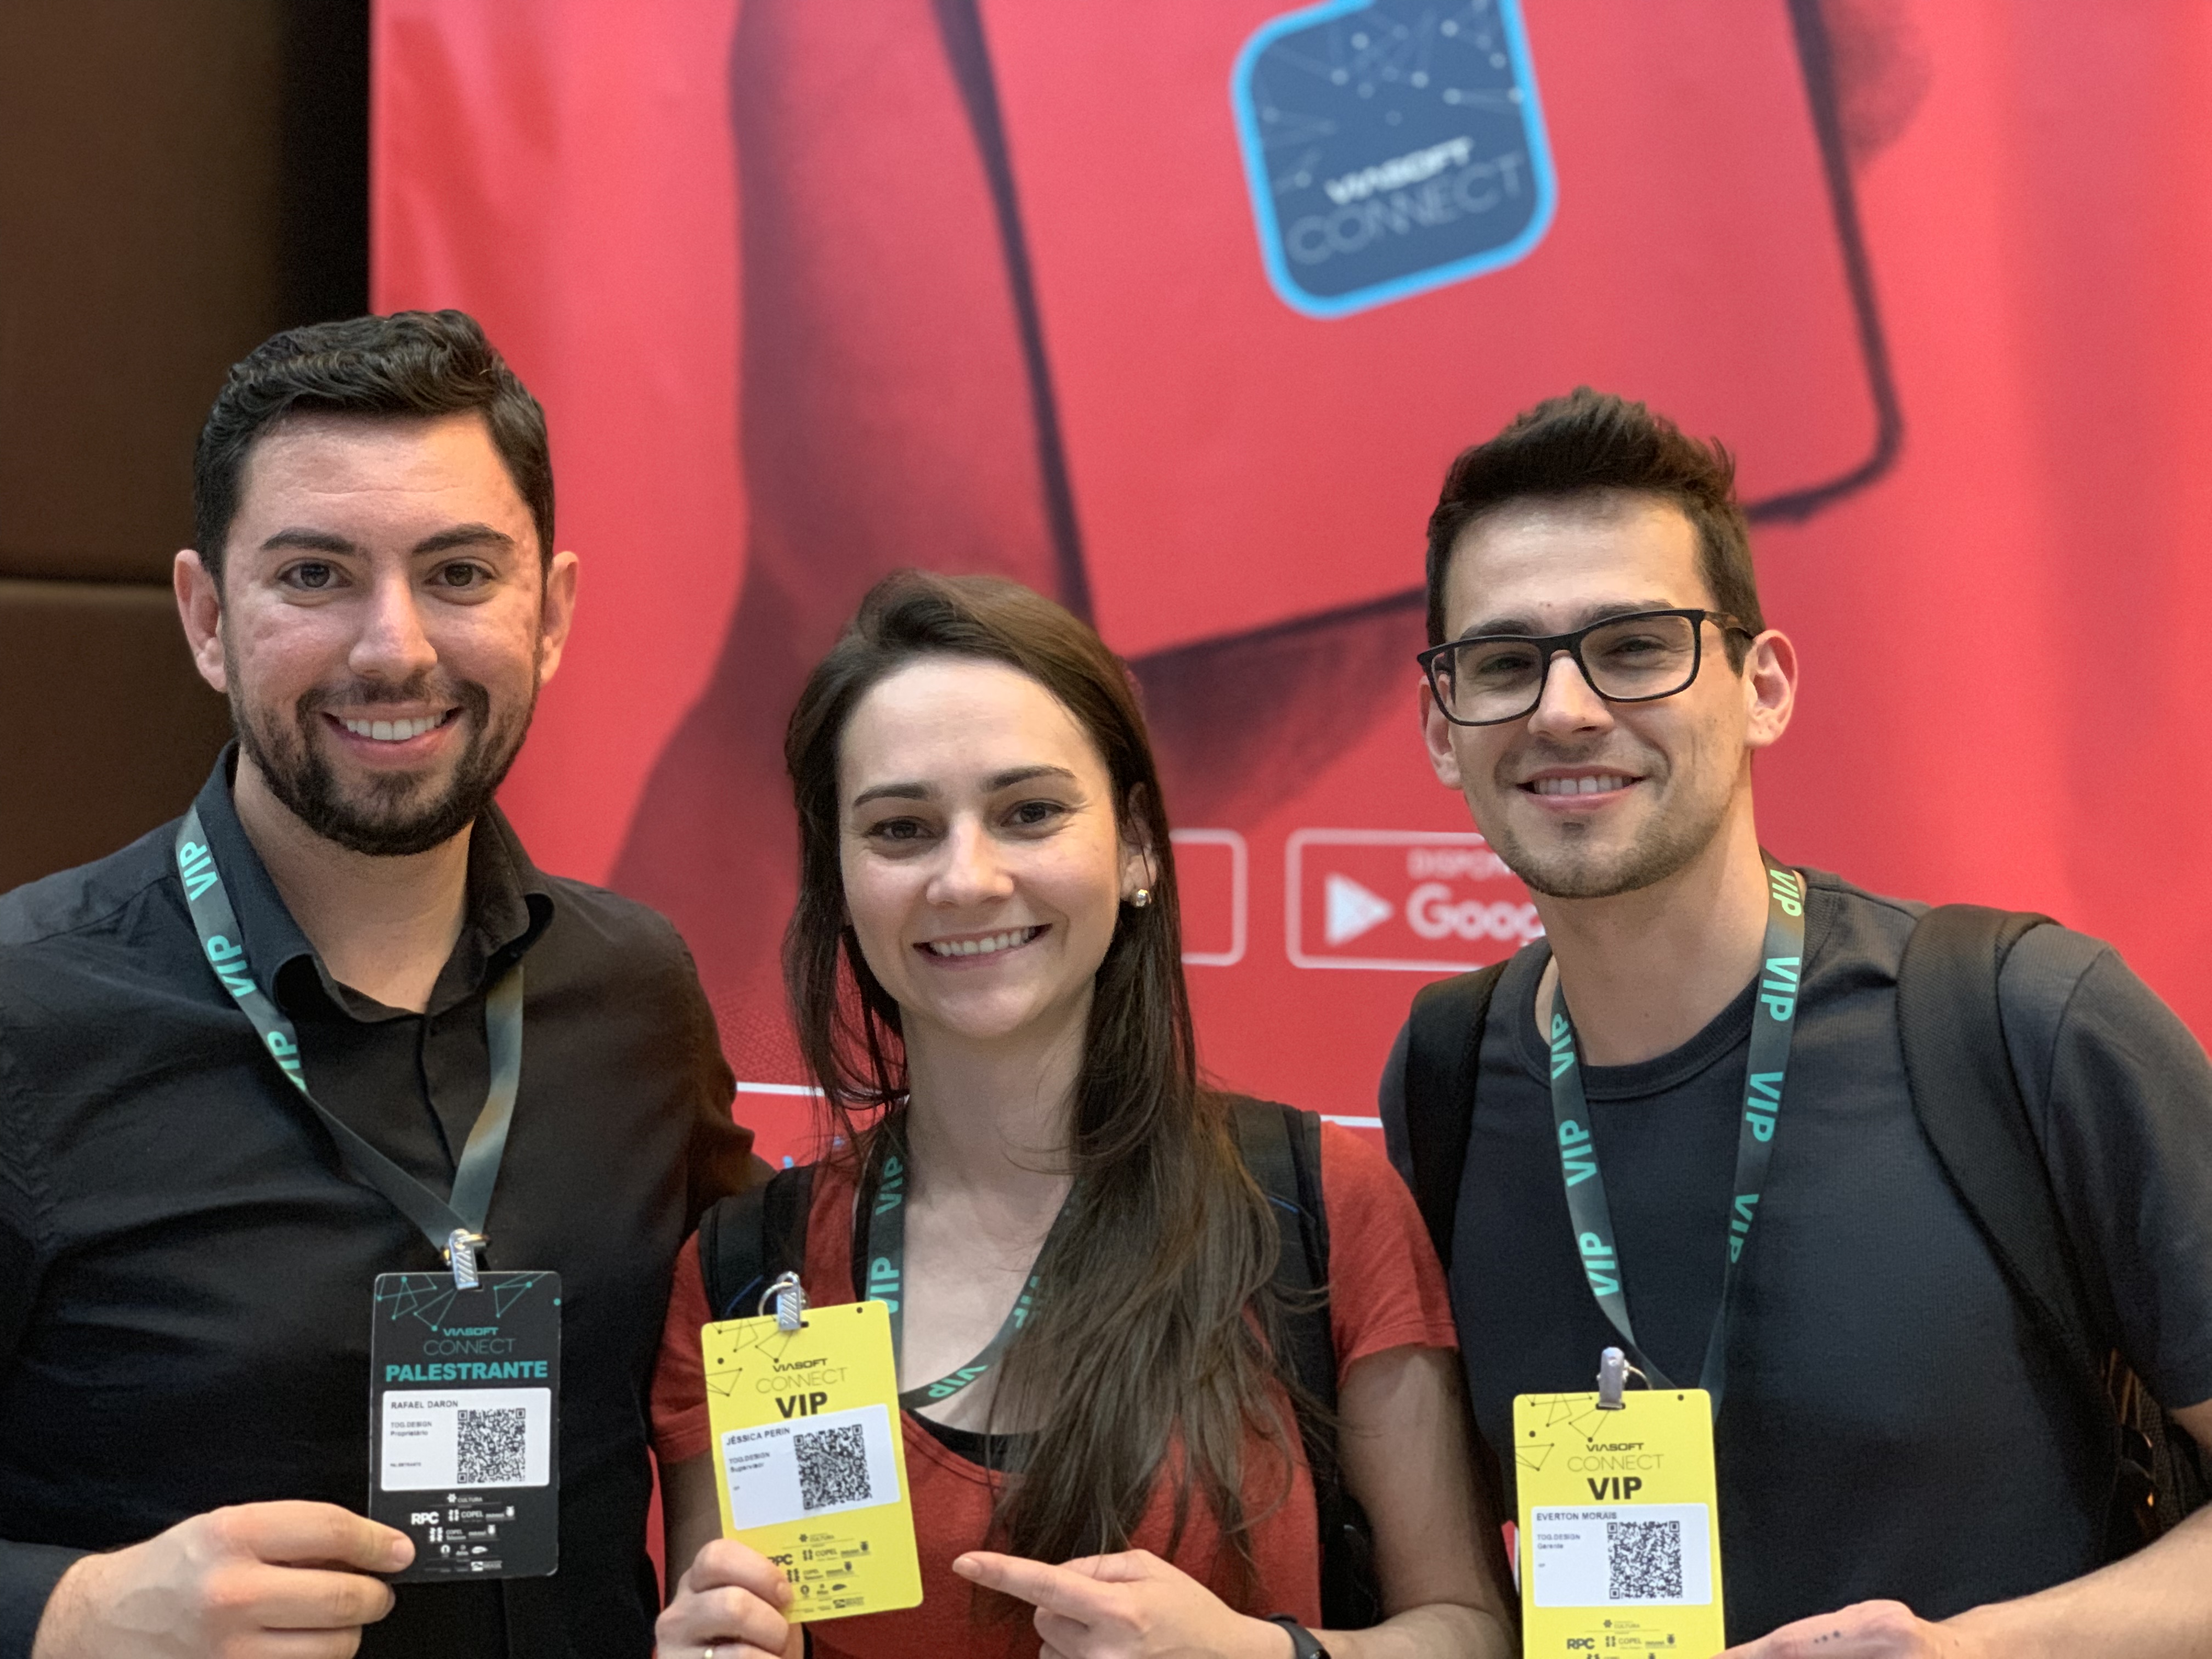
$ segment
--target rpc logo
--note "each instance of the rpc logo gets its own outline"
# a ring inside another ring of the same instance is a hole
[[[1478,834],[1340,830],[1303,830],[1291,834],[1286,846],[1286,943],[1291,961],[1298,967],[1436,972],[1467,970],[1498,961],[1543,932],[1525,888]]]

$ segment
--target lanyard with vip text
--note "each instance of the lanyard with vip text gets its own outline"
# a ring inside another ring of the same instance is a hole
[[[295,1027],[252,978],[237,921],[196,808],[187,811],[176,835],[175,854],[190,910],[207,959],[222,985],[253,1025],[276,1063],[332,1135],[349,1170],[392,1203],[451,1261],[457,1285],[470,1289],[477,1282],[476,1257],[507,1139],[519,1085],[522,1042],[523,975],[518,962],[487,994],[485,1018],[490,1076],[486,1100],[459,1158],[450,1201],[439,1197],[313,1098],[304,1080]]]
[[[1714,1415],[1720,1412],[1725,1379],[1728,1315],[1740,1262],[1766,1176],[1781,1108],[1804,952],[1803,881],[1796,872],[1768,865],[1770,902],[1751,1036],[1721,1302],[1711,1333],[1698,1386],[1710,1393]],[[1581,1079],[1578,1051],[1563,993],[1555,990],[1549,1029],[1551,1090],[1565,1195],[1584,1273],[1597,1302],[1655,1388],[1674,1387],[1638,1347],[1632,1328],[1619,1253]]]
[[[873,1194],[867,1229],[868,1256],[866,1297],[887,1303],[894,1355],[902,1352],[902,1291],[905,1194],[910,1168],[902,1138],[894,1129],[885,1135],[887,1143]],[[899,1391],[901,1409],[916,1410],[951,1397],[981,1377],[1000,1358],[1027,1320],[1037,1282],[1034,1263],[1024,1288],[994,1338],[969,1363],[936,1381]],[[1038,1255],[1041,1261],[1068,1212],[1065,1204]]]

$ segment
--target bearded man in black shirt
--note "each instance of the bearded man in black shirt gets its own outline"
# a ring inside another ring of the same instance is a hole
[[[1583,391],[1540,406],[1455,462],[1431,525],[1425,733],[1433,768],[1532,894],[1547,934],[1497,969],[1423,991],[1380,1090],[1386,1134],[1446,1254],[1472,1404],[1490,1446],[1510,1446],[1515,1395],[1589,1391],[1603,1347],[1624,1347],[1659,1385],[1711,1391],[1727,1626],[1733,1659],[1981,1659],[1984,1655],[2194,1655],[2212,1641],[2212,1515],[2198,1513],[2136,1553],[2116,1420],[2097,1370],[2114,1353],[2172,1414],[2177,1467],[2212,1440],[2212,1079],[2199,1043],[2106,945],[2051,924],[1993,933],[1978,963],[1955,947],[1963,914],[1872,896],[1833,876],[1769,863],[1753,830],[1751,759],[1789,724],[1798,672],[1788,637],[1765,626],[1729,460],[1636,404]],[[2008,1111],[2020,1133],[1979,1163],[1954,1156],[1958,1133],[2001,1131]],[[1521,1563],[1543,1585],[1546,1557],[1522,1540]]]
[[[187,817],[106,859],[0,897],[0,1656],[432,1654],[643,1654],[658,1600],[642,1544],[651,1485],[643,1409],[674,1252],[707,1204],[748,1179],[750,1136],[730,1121],[733,1085],[686,950],[663,919],[608,892],[538,872],[493,800],[570,630],[577,556],[556,550],[544,414],[468,317],[447,311],[322,325],[276,336],[234,368],[201,436],[196,482],[198,546],[175,560],[179,607],[199,669],[230,701],[237,734]],[[486,1267],[558,1273],[559,1398],[553,1420],[558,1573],[491,1582],[385,1583],[423,1547],[361,1514],[371,1467],[371,1289],[380,1273],[454,1272],[420,1214],[467,1212],[472,1167]],[[232,913],[218,933],[196,908],[218,884]]]

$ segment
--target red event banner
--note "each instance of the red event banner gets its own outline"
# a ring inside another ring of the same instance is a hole
[[[580,0],[375,0],[373,264],[377,307],[460,305],[478,314],[550,411],[565,542],[585,558],[579,632],[503,798],[540,861],[655,903],[691,942],[766,1151],[804,1151],[807,1120],[774,969],[796,860],[779,737],[796,688],[868,583],[901,564],[1012,574],[1093,618],[1140,683],[1168,780],[1205,1065],[1233,1086],[1363,1119],[1389,1040],[1423,978],[1498,959],[1536,932],[1528,899],[1428,771],[1415,728],[1422,524],[1449,457],[1539,398],[1586,382],[1643,398],[1738,453],[1771,620],[1796,638],[1807,670],[1797,726],[1759,765],[1761,831],[1776,853],[1898,894],[2033,907],[2112,939],[2201,1032],[2212,1028],[2212,976],[2190,939],[2208,908],[2212,775],[2203,764],[2212,538],[2212,318],[2197,295],[2212,238],[2212,20],[2191,0],[2157,0],[2095,20],[2057,0],[1139,0],[1084,9],[1019,0],[642,0],[617,9]]]

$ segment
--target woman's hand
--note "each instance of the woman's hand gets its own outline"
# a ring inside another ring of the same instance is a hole
[[[953,1571],[975,1583],[1030,1602],[1037,1608],[1034,1621],[1047,1659],[1176,1659],[1182,1656],[1222,1656],[1224,1659],[1289,1659],[1290,1635],[1277,1625],[1237,1613],[1197,1581],[1146,1551],[1082,1558],[1059,1566],[1000,1553],[970,1551],[954,1560]]]
[[[656,1659],[700,1659],[704,1650],[714,1649],[714,1659],[797,1659],[803,1651],[803,1629],[782,1617],[792,1599],[792,1589],[781,1568],[757,1551],[732,1539],[715,1539],[702,1547],[677,1584],[677,1592],[656,1624]]]

